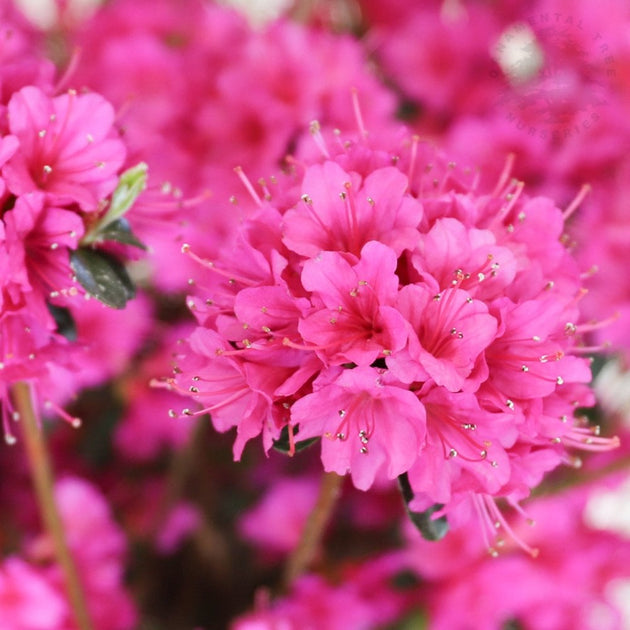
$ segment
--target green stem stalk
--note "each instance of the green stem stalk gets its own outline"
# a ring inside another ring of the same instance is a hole
[[[23,438],[32,480],[41,517],[52,540],[57,561],[61,567],[64,574],[68,598],[75,615],[77,625],[80,630],[95,630],[88,611],[85,597],[76,566],[67,543],[64,526],[54,495],[54,479],[50,459],[42,431],[38,423],[33,406],[30,385],[24,381],[13,385],[12,391],[15,407],[19,414]]]
[[[321,483],[317,501],[306,523],[300,540],[287,562],[284,577],[284,585],[287,589],[302,574],[307,571],[318,553],[326,528],[332,514],[341,490],[343,477],[333,473],[324,473]]]

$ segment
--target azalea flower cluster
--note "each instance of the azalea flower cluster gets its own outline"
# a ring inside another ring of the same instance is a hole
[[[124,215],[143,186],[147,174],[143,165],[121,177],[120,172],[126,161],[126,147],[114,124],[115,114],[113,107],[104,97],[92,92],[79,93],[72,89],[58,94],[56,86],[44,78],[37,84],[17,85],[0,111],[0,193],[2,208],[0,218],[0,312],[2,421],[6,442],[15,442],[10,418],[16,416],[8,392],[11,383],[18,381],[42,381],[43,397],[48,406],[74,424],[78,421],[64,413],[57,405],[60,399],[54,375],[56,367],[72,368],[68,339],[77,336],[72,313],[80,310],[89,293],[110,306],[122,308],[136,292],[120,260],[129,246],[143,246],[135,238]],[[22,60],[19,56],[0,70],[3,82],[12,78],[16,66],[36,62],[29,58]],[[50,62],[41,61],[41,76],[45,77]],[[67,385],[60,398],[73,392]]]
[[[0,626],[8,630],[266,628],[622,628],[629,531],[602,531],[607,513],[624,522],[619,506],[627,502],[627,376],[602,351],[627,345],[627,159],[630,47],[621,27],[630,23],[628,7],[616,0],[540,0],[492,5],[466,0],[324,0],[264,2],[265,17],[252,15],[256,3],[233,0],[37,0],[0,0],[0,405],[6,443],[0,465]],[[87,611],[83,614],[54,536],[41,532],[26,431],[25,390],[59,478],[54,491]],[[81,430],[40,420],[58,415]]]
[[[144,163],[122,172],[127,160],[127,148],[115,123],[115,110],[108,100],[95,92],[63,88],[69,77],[56,78],[55,66],[37,51],[37,37],[11,8],[3,4],[0,118],[0,405],[5,443],[15,446],[20,423],[27,443],[41,428],[41,415],[57,415],[76,427],[82,422],[61,407],[86,384],[107,377],[112,366],[101,358],[95,367],[89,343],[103,331],[89,325],[90,320],[108,321],[86,298],[95,297],[100,307],[122,309],[136,292],[122,261],[130,256],[130,248],[142,249],[125,215],[147,182]],[[57,486],[59,515],[90,601],[91,613],[101,627],[126,628],[135,622],[135,609],[122,583],[126,541],[121,531],[111,521],[105,499],[88,482],[66,479]],[[75,628],[75,613],[66,597],[70,580],[57,554],[58,544],[53,531],[22,541],[27,560],[14,553],[0,562],[0,625],[7,628]],[[15,541],[9,544],[10,531],[20,519],[22,506],[30,504],[18,489],[10,522],[3,514],[3,522],[14,523],[3,529],[3,550],[16,549]],[[34,458],[26,446],[31,469],[46,470],[45,450]],[[103,595],[116,604],[116,613],[101,605]],[[87,369],[83,376],[76,376],[81,366]],[[48,477],[49,491],[53,492],[53,480]],[[127,356],[127,347],[118,351]]]
[[[562,462],[578,464],[570,449],[604,450],[616,446],[618,440],[602,438],[576,411],[592,404],[590,363],[579,340],[586,327],[580,323],[579,302],[583,294],[579,269],[562,241],[565,215],[549,198],[526,196],[522,183],[509,179],[509,170],[487,195],[462,182],[467,176],[413,137],[403,137],[396,148],[380,148],[362,128],[359,137],[328,144],[316,125],[312,129],[323,156],[318,160],[292,163],[290,175],[276,179],[261,195],[244,179],[260,208],[242,224],[235,246],[213,261],[199,258],[186,244],[182,250],[203,266],[188,303],[199,324],[177,356],[174,376],[165,384],[201,403],[201,410],[183,410],[184,415],[210,414],[217,430],[237,429],[234,456],[239,459],[246,441],[262,433],[265,450],[285,438],[292,454],[307,440],[321,437],[323,469],[342,475],[349,473],[355,486],[365,491],[378,479],[406,475],[415,495],[411,509],[424,510],[436,503],[448,505],[472,494],[489,523],[502,519],[489,497],[524,498],[546,473]]]

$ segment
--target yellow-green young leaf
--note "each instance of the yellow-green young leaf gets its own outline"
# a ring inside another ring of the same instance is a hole
[[[141,192],[147,187],[147,166],[143,161],[128,169],[122,174],[114,191],[106,213],[101,219],[93,232],[97,233],[113,221],[125,215],[133,205]]]
[[[426,615],[422,610],[418,609],[410,612],[403,618],[397,622],[384,628],[383,630],[426,630],[428,627],[428,619]]]
[[[141,192],[146,188],[148,167],[146,163],[142,162],[128,169],[120,176],[119,182],[112,195],[109,209],[101,221],[101,229],[109,223],[123,216],[132,206]]]
[[[86,233],[81,242],[85,246],[96,242],[100,240],[108,240],[102,237],[102,233],[109,225],[122,217],[131,208],[142,191],[146,188],[148,167],[143,161],[135,166],[126,170],[120,177],[118,184],[112,195],[108,210],[94,226]]]

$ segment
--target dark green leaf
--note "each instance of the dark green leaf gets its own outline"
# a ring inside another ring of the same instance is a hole
[[[70,263],[78,281],[88,293],[108,306],[118,309],[124,308],[127,302],[135,296],[135,288],[124,267],[117,259],[105,252],[88,248],[80,248],[71,253]]]
[[[281,431],[280,437],[278,439],[273,441],[273,447],[280,452],[285,453],[289,453],[290,447],[288,427],[284,426]],[[295,452],[301,451],[307,448],[319,440],[321,438],[315,437],[304,440],[295,442]],[[295,434],[297,435],[298,431],[296,429]]]
[[[417,574],[411,569],[402,569],[391,577],[390,582],[393,588],[400,591],[409,590],[418,587],[420,583],[420,580]]]
[[[49,311],[54,319],[57,326],[57,333],[74,343],[77,339],[77,331],[76,324],[69,309],[59,306],[51,304],[47,304]]]
[[[437,504],[422,512],[417,512],[410,510],[409,505],[415,496],[409,483],[408,476],[404,473],[398,477],[399,485],[407,512],[412,522],[420,532],[424,539],[431,541],[437,541],[443,538],[448,531],[449,527],[446,517],[432,518],[434,513],[442,509],[443,505]]]
[[[125,218],[121,218],[110,223],[98,233],[98,241],[113,241],[147,250],[146,246],[135,236],[131,230],[129,223]]]
[[[420,104],[411,100],[403,100],[399,105],[398,109],[396,113],[396,117],[400,120],[405,121],[410,121],[414,120],[418,118],[422,111]]]

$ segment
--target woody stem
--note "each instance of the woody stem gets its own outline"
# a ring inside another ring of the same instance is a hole
[[[333,473],[324,473],[321,482],[317,501],[307,520],[299,542],[287,561],[284,577],[284,586],[288,587],[302,574],[308,570],[318,551],[328,523],[332,514],[337,500],[340,495],[343,477]]]
[[[62,569],[64,575],[68,598],[74,613],[79,630],[94,630],[75,563],[71,555],[66,538],[63,522],[54,495],[54,479],[50,460],[43,434],[37,420],[33,406],[30,386],[25,381],[13,384],[12,391],[15,407],[19,414],[26,453],[39,510],[46,529],[52,540],[57,561]]]

